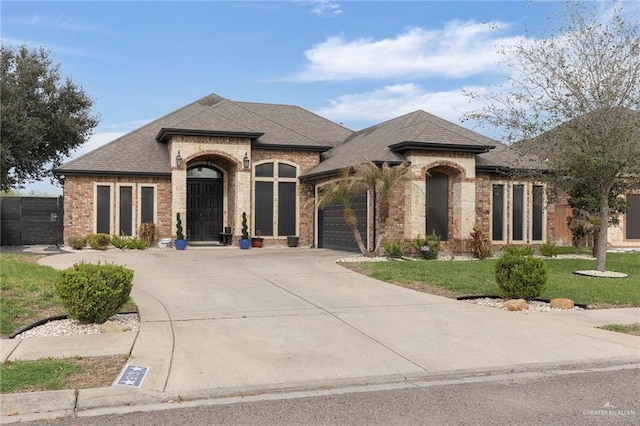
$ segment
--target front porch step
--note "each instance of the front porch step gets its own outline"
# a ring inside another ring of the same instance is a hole
[[[218,241],[188,241],[187,245],[189,246],[196,247],[226,247],[226,246]]]

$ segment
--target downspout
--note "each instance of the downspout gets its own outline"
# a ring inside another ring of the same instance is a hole
[[[313,226],[313,235],[312,248],[318,248],[318,234],[319,230],[318,217],[318,185],[314,183],[314,203]]]
[[[369,238],[368,244],[368,248],[370,251],[375,249],[376,240],[377,234],[376,230],[377,226],[377,208],[376,210],[377,204],[377,196],[376,191],[373,191],[373,222],[372,226],[373,234],[373,247],[371,247],[371,244]]]

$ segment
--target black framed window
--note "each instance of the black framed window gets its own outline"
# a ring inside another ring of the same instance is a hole
[[[627,201],[629,204],[629,209],[626,214],[626,239],[631,240],[640,240],[640,194],[631,194],[627,196]]]
[[[263,164],[257,165],[255,168],[255,176],[258,177],[272,177],[274,176],[274,172],[273,163],[265,163]]]
[[[544,187],[541,185],[533,185],[532,190],[532,241],[543,241],[543,231],[544,209]]]
[[[111,185],[97,185],[96,190],[96,232],[110,234],[111,232],[110,221],[111,213]]]
[[[261,181],[255,183],[255,229],[261,231],[263,235],[273,235],[273,225],[274,187],[273,182],[259,182]]]
[[[282,236],[289,235],[296,235],[296,182],[278,182],[278,235]]]
[[[438,172],[431,172],[426,181],[426,234],[430,235],[434,232],[439,236],[442,241],[448,241],[449,205],[449,180],[446,174]]]
[[[255,230],[260,230],[264,236],[285,236],[297,234],[297,178],[298,170],[296,166],[282,162],[274,161],[275,162],[263,163],[255,166],[254,200],[255,204],[254,221]]]
[[[140,202],[140,217],[141,223],[154,223],[155,209],[154,207],[155,203],[155,188],[148,186],[142,186],[140,192],[141,201]]]
[[[492,241],[504,241],[504,197],[505,193],[503,184],[494,184],[492,188]]]
[[[522,241],[524,237],[523,229],[524,230],[523,222],[524,216],[524,185],[513,185],[512,190],[512,241]]]
[[[132,236],[133,226],[133,188],[130,186],[119,186],[119,226],[118,235]]]

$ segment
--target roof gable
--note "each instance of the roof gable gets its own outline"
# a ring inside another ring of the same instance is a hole
[[[399,163],[405,160],[402,153],[405,149],[446,150],[452,152],[485,152],[496,146],[497,142],[486,137],[421,110],[413,112],[373,126],[354,133],[343,142],[323,155],[323,161],[306,175],[306,178],[333,173],[342,168],[356,165],[366,160],[377,162]]]
[[[296,106],[239,102],[230,101],[215,94],[211,94],[147,124],[113,141],[63,165],[54,171],[59,174],[87,173],[170,175],[170,161],[166,146],[156,140],[162,129],[183,129],[194,134],[200,134],[221,132],[232,134],[251,134],[257,136],[254,143],[263,147],[291,148],[306,148],[324,151],[338,144],[351,134],[351,130]]]

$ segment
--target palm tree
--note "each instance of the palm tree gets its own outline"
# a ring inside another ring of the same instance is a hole
[[[396,188],[405,181],[410,170],[409,163],[405,163],[392,167],[386,162],[380,166],[369,160],[356,166],[355,179],[359,181],[368,189],[375,193],[378,213],[380,220],[376,227],[377,233],[373,253],[379,252],[386,233],[386,225],[389,215],[390,205],[389,200],[391,195]]]
[[[371,254],[365,246],[361,235],[358,229],[358,225],[356,216],[351,205],[351,201],[353,197],[360,195],[366,191],[366,188],[359,179],[354,178],[351,174],[350,168],[345,168],[341,170],[341,175],[339,179],[322,187],[319,194],[318,207],[322,209],[326,206],[337,202],[342,203],[344,208],[343,213],[346,225],[351,229],[359,249],[364,256],[370,256]]]

